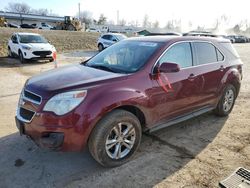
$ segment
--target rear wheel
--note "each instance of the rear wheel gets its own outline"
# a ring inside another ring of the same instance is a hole
[[[104,48],[105,47],[101,44],[98,44],[98,50],[101,52]]]
[[[140,143],[141,137],[141,126],[139,121],[137,117],[131,113],[127,111],[121,110],[115,110],[103,118],[96,126],[90,136],[89,143],[88,141],[89,150],[92,155],[97,162],[106,167],[112,167],[119,166],[127,162],[131,158],[138,148]]]
[[[219,102],[216,109],[215,110],[215,114],[221,116],[226,116],[232,111],[236,98],[236,90],[234,86],[230,84],[228,85],[227,85]]]

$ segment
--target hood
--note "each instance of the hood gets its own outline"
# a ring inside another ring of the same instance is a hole
[[[53,46],[51,44],[47,43],[24,43],[26,44],[21,44],[22,46],[26,46],[31,47],[33,51],[37,51],[36,50],[38,51],[45,50],[52,50],[53,48]]]
[[[57,93],[64,92],[72,89],[92,87],[102,82],[102,83],[113,78],[121,77],[125,78],[124,74],[119,74],[105,71],[87,67],[83,65],[78,64],[74,65],[67,66],[60,68],[51,70],[30,78],[26,83],[25,88],[30,91],[42,96],[44,99],[48,98]]]

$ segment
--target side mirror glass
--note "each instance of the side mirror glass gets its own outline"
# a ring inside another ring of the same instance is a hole
[[[15,44],[18,44],[17,40],[13,40],[11,41]]]
[[[179,72],[180,70],[180,66],[178,64],[174,63],[167,62],[163,62],[158,68],[158,72],[169,73]]]
[[[112,41],[117,42],[117,39],[113,39]]]

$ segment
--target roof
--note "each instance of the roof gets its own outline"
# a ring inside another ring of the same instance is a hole
[[[162,42],[177,41],[175,42],[182,41],[203,41],[220,42],[226,42],[230,41],[227,39],[212,37],[208,37],[190,36],[146,36],[142,37],[135,37],[127,39],[128,40],[142,41],[149,42]]]
[[[33,33],[29,33],[19,32],[15,34],[20,35],[39,35],[41,34]]]

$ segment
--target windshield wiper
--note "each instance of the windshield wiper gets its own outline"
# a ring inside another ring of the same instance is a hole
[[[110,67],[102,65],[91,65],[85,64],[85,66],[86,66],[98,69],[107,71],[117,73],[117,71]]]

